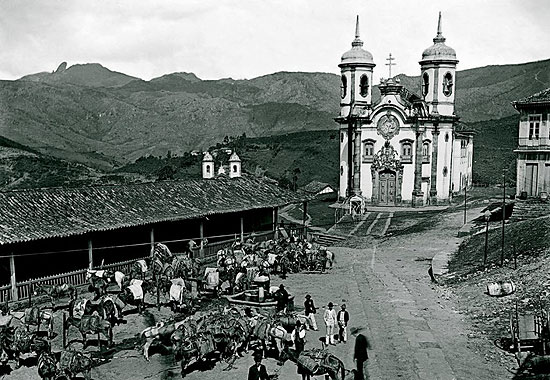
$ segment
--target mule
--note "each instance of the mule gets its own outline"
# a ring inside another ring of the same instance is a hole
[[[122,310],[128,305],[136,306],[139,315],[145,307],[145,298],[146,294],[150,289],[150,285],[146,282],[139,280],[133,279],[130,283],[130,285],[125,287],[122,292],[113,298],[114,302],[120,313],[122,313]]]
[[[93,364],[92,359],[84,354],[83,352],[74,350],[65,350],[60,353],[59,368],[59,372],[56,380],[67,380],[75,378],[78,373],[82,374],[85,380],[91,380],[91,371]]]
[[[51,352],[51,348],[49,347],[43,351],[39,353],[37,364],[37,370],[39,375],[41,379],[46,380],[53,380],[57,378],[58,370],[57,365],[57,361],[54,354]]]
[[[166,322],[162,321],[153,326],[146,328],[140,334],[141,341],[145,341],[143,345],[143,354],[146,360],[149,361],[149,349],[156,340],[167,340],[169,337],[173,346],[178,346],[177,342],[190,337],[196,332],[196,323],[191,319],[190,318],[177,322]]]
[[[55,309],[55,302],[61,298],[67,296],[71,299],[76,298],[77,294],[77,289],[72,284],[68,284],[56,285],[38,283],[34,285],[34,296],[45,295],[49,297],[53,309]]]
[[[112,347],[113,341],[113,333],[111,323],[96,315],[83,315],[81,319],[79,319],[72,317],[67,318],[63,328],[64,334],[67,334],[69,327],[73,326],[77,328],[81,334],[83,342],[83,346],[86,347],[87,341],[87,334],[98,334],[98,344],[101,345],[100,337],[99,334],[103,334],[108,340],[108,345]]]
[[[37,336],[36,332],[30,332],[23,326],[18,326],[16,327],[4,327],[0,332],[0,347],[4,353],[2,356],[6,356],[8,361],[10,359],[16,360],[16,368],[21,367],[21,361],[20,354],[37,353],[42,352],[48,347],[49,343],[45,340]]]

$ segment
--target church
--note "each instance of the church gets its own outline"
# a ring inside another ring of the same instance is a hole
[[[442,30],[440,12],[436,36],[433,40],[433,45],[424,50],[420,63],[420,78],[417,89],[407,89],[395,78],[382,79],[379,85],[380,99],[373,101],[373,70],[375,66],[372,54],[363,48],[363,42],[360,38],[358,16],[352,48],[341,57],[341,88],[340,115],[334,119],[340,124],[339,162],[339,194],[357,209],[364,210],[367,204],[379,206],[405,206],[420,207],[428,205],[448,204],[454,195],[472,185],[473,133],[464,130],[455,111],[456,68],[458,61],[455,50],[446,45]]]

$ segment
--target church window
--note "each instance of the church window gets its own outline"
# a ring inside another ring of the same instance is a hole
[[[369,83],[368,76],[364,74],[364,75],[361,76],[360,81],[360,93],[362,97],[366,97],[368,95],[369,87]]]
[[[343,131],[341,134],[341,141],[343,144],[344,140],[345,134]]]
[[[346,96],[347,92],[347,79],[345,75],[342,75],[341,78],[341,97],[343,100]]]
[[[210,173],[210,165],[207,165],[206,168],[206,173]]]
[[[429,163],[430,161],[430,156],[429,158],[430,150],[430,143],[427,141],[426,140],[423,144],[422,149],[422,162],[425,163]]]
[[[371,162],[373,161],[374,151],[374,147],[375,141],[373,140],[367,140],[363,142],[364,151],[363,158],[364,163],[365,162]]]
[[[445,135],[445,142],[448,142],[449,140],[449,135],[447,132]]]
[[[413,150],[412,148],[413,144],[413,140],[403,140],[399,143],[401,143],[401,162],[405,164],[406,163],[412,163],[412,154]]]
[[[429,90],[429,77],[428,73],[424,73],[423,76],[422,92],[423,96],[426,96],[428,94]]]
[[[443,94],[448,97],[449,96],[452,94],[453,82],[453,78],[451,73],[449,72],[447,72],[444,77],[443,80]]]
[[[447,166],[444,166],[443,171],[443,176],[446,177],[448,173],[448,169]]]
[[[340,176],[343,176],[344,172],[344,168],[342,165],[340,168]]]
[[[237,165],[233,165],[233,172],[236,173],[237,171]]]
[[[540,128],[541,120],[541,116],[539,115],[533,115],[529,116],[529,140],[539,139]]]

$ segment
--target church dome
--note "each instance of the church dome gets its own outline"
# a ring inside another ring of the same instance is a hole
[[[455,50],[445,44],[446,38],[442,35],[441,26],[441,11],[439,14],[438,28],[436,37],[433,40],[434,44],[430,47],[424,50],[422,54],[422,58],[421,63],[431,61],[452,61],[456,63],[458,62]]]
[[[341,58],[341,63],[339,66],[350,64],[365,64],[374,66],[374,63],[372,54],[362,48],[364,42],[360,39],[359,30],[359,18],[357,15],[355,38],[352,43],[352,48],[343,54]]]
[[[204,153],[203,162],[213,162],[214,160],[212,156],[209,152],[206,152]]]
[[[229,159],[229,162],[240,162],[241,160],[235,151],[231,154],[231,155]]]

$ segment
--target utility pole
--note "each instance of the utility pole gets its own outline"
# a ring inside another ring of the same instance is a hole
[[[489,221],[492,213],[487,210],[484,215],[485,217],[486,224],[485,239],[484,259],[483,262],[484,267],[486,267],[487,258],[488,244],[488,233]]]
[[[464,218],[463,222],[464,226],[466,224],[467,216],[467,187],[465,182],[464,187]]]
[[[506,199],[506,169],[504,169],[502,174],[503,180],[503,189],[502,210],[502,229],[501,250],[501,266],[503,266],[504,260],[504,249],[505,227],[505,217],[506,211],[505,213]]]

